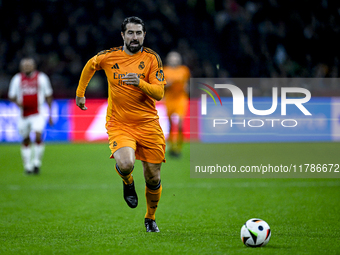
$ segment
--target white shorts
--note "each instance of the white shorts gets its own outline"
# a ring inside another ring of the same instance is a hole
[[[41,114],[35,114],[27,117],[22,117],[22,115],[19,119],[18,125],[19,133],[21,136],[25,138],[29,136],[31,131],[32,132],[42,133],[45,127],[46,123],[43,115]]]

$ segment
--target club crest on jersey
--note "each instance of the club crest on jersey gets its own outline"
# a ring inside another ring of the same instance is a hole
[[[159,70],[158,72],[157,70],[156,77],[159,81],[164,81],[164,74],[163,70]]]
[[[145,67],[145,65],[143,61],[141,61],[138,67],[140,70],[144,69]]]
[[[115,140],[113,143],[113,147],[114,149],[117,145],[117,142]]]

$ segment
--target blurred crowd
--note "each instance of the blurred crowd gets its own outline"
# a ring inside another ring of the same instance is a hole
[[[0,98],[6,98],[10,79],[17,72],[20,59],[26,56],[32,56],[37,60],[38,69],[50,76],[55,98],[73,98],[81,71],[87,60],[101,50],[122,45],[120,26],[126,16],[138,16],[146,22],[147,36],[144,44],[157,52],[163,60],[169,51],[176,50],[182,54],[184,64],[190,68],[192,77],[262,77],[275,78],[280,77],[339,78],[340,12],[340,2],[333,0],[193,0],[98,0],[94,1],[82,0],[38,0],[34,1],[8,0],[0,0]],[[89,87],[88,97],[105,97],[108,92],[104,74],[97,72]],[[319,96],[340,94],[337,83],[319,83],[312,88]]]

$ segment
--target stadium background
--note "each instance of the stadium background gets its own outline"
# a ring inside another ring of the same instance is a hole
[[[137,192],[140,196],[140,205],[132,212],[122,198],[121,179],[114,171],[107,143],[83,143],[96,137],[96,131],[87,137],[86,132],[91,125],[94,130],[103,129],[102,120],[95,121],[104,109],[107,86],[103,72],[97,72],[87,91],[89,110],[85,113],[76,108],[74,103],[75,91],[82,67],[90,57],[99,51],[122,44],[119,25],[126,16],[135,15],[145,19],[147,31],[145,45],[155,50],[164,59],[169,50],[177,49],[183,56],[184,64],[189,66],[193,77],[268,77],[300,77],[319,78],[321,82],[305,85],[315,99],[326,103],[317,109],[329,119],[336,119],[340,116],[338,79],[339,75],[339,50],[340,16],[339,1],[323,0],[310,1],[274,0],[162,0],[120,1],[98,0],[94,1],[38,0],[34,1],[0,0],[0,244],[0,254],[250,254],[339,254],[340,244],[336,234],[340,228],[340,178],[195,178],[190,178],[190,143],[184,143],[182,158],[168,158],[162,169],[163,194],[157,213],[157,223],[162,231],[157,235],[148,235],[143,225],[145,186],[140,162],[136,163],[134,173]],[[23,176],[19,138],[15,128],[18,109],[7,100],[8,85],[12,76],[17,72],[20,58],[32,54],[38,61],[38,69],[49,75],[54,91],[54,118],[58,118],[55,127],[48,127],[49,141],[74,141],[70,143],[49,142],[46,146],[41,176]],[[283,164],[339,164],[339,142],[331,142],[333,129],[327,124],[323,142],[283,142],[202,144],[202,152],[216,162],[222,159],[238,165]],[[272,238],[265,248],[249,250],[240,241],[240,229],[246,220],[257,216],[267,221],[272,229]],[[256,87],[256,97],[268,96],[268,88]],[[164,107],[160,101],[161,112],[164,117]],[[100,139],[106,140],[100,132]]]
[[[18,70],[18,64],[21,58],[27,55],[34,56],[38,61],[38,68],[50,76],[56,98],[73,98],[81,70],[88,59],[101,50],[121,45],[120,26],[126,16],[136,15],[145,20],[148,34],[144,45],[156,50],[163,60],[168,52],[175,49],[181,53],[185,64],[189,66],[193,77],[339,77],[339,59],[340,29],[339,2],[326,0],[311,1],[257,0],[165,0],[120,1],[110,0],[86,1],[38,0],[33,3],[17,0],[1,0],[0,5],[0,98],[6,98],[10,79]],[[92,82],[88,97],[106,97],[107,87],[104,75],[100,72]],[[330,86],[320,84],[309,88],[313,96],[334,96],[340,94],[339,89],[336,85]]]
[[[89,130],[74,130],[75,124],[79,118],[71,119],[75,111],[72,100],[66,103],[63,99],[73,99],[82,68],[88,59],[101,50],[122,44],[120,33],[120,26],[124,17],[132,15],[140,16],[146,21],[147,36],[144,44],[158,52],[163,60],[169,51],[176,50],[182,54],[184,64],[189,66],[193,77],[207,78],[214,77],[266,77],[270,78],[283,77],[295,77],[318,78],[320,82],[306,83],[302,85],[310,91],[313,97],[333,97],[340,96],[340,87],[331,78],[339,78],[339,60],[340,6],[336,1],[320,0],[310,4],[306,1],[255,0],[251,1],[241,0],[200,0],[154,1],[150,0],[121,2],[104,0],[94,1],[61,1],[55,0],[37,1],[33,4],[16,0],[0,2],[0,21],[2,25],[0,36],[0,73],[1,141],[20,141],[16,131],[7,133],[14,128],[18,109],[6,101],[10,79],[17,72],[20,59],[25,56],[34,56],[38,63],[38,69],[46,73],[51,79],[55,99],[54,114],[61,114],[56,120],[56,126],[48,128],[47,140],[81,140],[79,135],[65,134],[65,132],[85,132]],[[91,81],[86,94],[86,98],[103,99],[107,97],[107,85],[104,72],[97,72]],[[158,107],[166,134],[168,129],[164,106],[161,101]],[[256,87],[254,97],[270,96],[268,87]],[[98,112],[96,107],[91,119],[95,120]],[[188,124],[186,126],[186,139],[189,135]],[[94,101],[94,105],[98,105],[98,101]],[[326,115],[332,115],[329,110]]]

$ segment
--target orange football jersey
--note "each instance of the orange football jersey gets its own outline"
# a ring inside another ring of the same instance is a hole
[[[99,53],[88,61],[83,70],[76,93],[78,97],[84,97],[86,87],[94,74],[98,70],[104,70],[107,76],[109,88],[108,93],[108,106],[106,120],[108,122],[120,123],[127,126],[139,125],[158,119],[157,111],[155,105],[155,99],[145,93],[139,88],[132,85],[125,85],[122,79],[127,73],[137,73],[140,80],[140,86],[143,81],[154,86],[161,86],[164,94],[164,86],[166,82],[164,78],[163,67],[160,57],[151,49],[144,47],[139,52],[132,55],[126,54],[122,46],[103,51]]]
[[[166,79],[169,84],[168,88],[167,86],[165,97],[169,97],[170,98],[178,96],[181,94],[183,94],[187,95],[187,86],[189,82],[190,78],[190,72],[189,68],[183,65],[175,67],[167,66],[164,67],[164,74]]]

